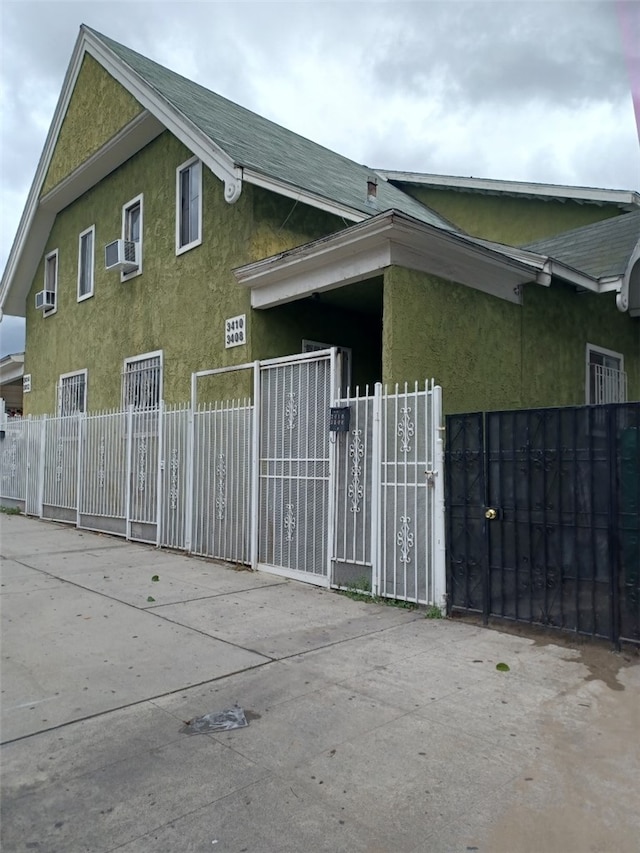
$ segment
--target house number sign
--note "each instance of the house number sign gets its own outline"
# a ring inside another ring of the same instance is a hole
[[[246,344],[246,316],[245,314],[230,318],[225,321],[225,348],[229,348]]]

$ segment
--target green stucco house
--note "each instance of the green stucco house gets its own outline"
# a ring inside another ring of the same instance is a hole
[[[640,194],[633,192],[552,186],[375,170],[351,161],[238,106],[83,25],[77,41],[50,130],[2,280],[0,301],[3,312],[26,317],[24,413],[65,413],[188,400],[191,373],[335,345],[345,350],[343,384],[395,383],[433,377],[443,387],[445,412],[640,399]],[[230,374],[212,393],[236,397],[249,392]]]

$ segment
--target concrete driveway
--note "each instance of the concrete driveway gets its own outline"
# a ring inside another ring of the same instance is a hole
[[[2,851],[153,853],[307,853],[527,852],[637,851],[640,826],[637,803],[640,774],[640,667],[637,656],[591,646],[533,640],[454,621],[426,619],[423,612],[361,602],[309,586],[49,523],[4,515],[0,517],[2,564]],[[247,728],[211,734],[185,735],[183,721],[238,703],[251,722]]]

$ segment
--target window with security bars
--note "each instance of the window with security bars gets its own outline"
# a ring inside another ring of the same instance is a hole
[[[587,350],[587,403],[594,404],[618,403],[627,401],[627,376],[624,370],[624,362],[622,354],[588,345]]]
[[[123,405],[127,408],[132,405],[135,410],[146,410],[158,407],[161,399],[162,387],[162,362],[161,353],[146,355],[126,360],[124,365],[123,378]]]
[[[61,416],[69,416],[86,412],[86,397],[87,375],[86,371],[80,371],[75,373],[62,375],[59,380],[57,389],[58,405],[58,414]]]

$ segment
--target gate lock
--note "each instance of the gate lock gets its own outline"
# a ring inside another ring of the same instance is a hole
[[[487,508],[485,511],[485,518],[488,520],[495,520],[498,516],[498,511],[494,508]]]

